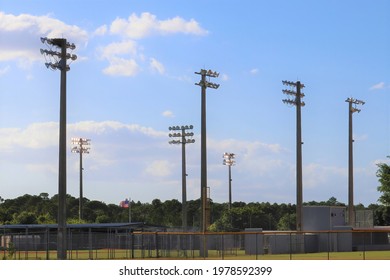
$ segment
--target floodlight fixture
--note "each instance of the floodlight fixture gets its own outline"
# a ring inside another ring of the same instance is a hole
[[[196,72],[194,73],[202,76],[201,82],[195,83],[195,85],[199,85],[199,86],[207,88],[218,89],[220,85],[215,83],[210,82],[205,79],[205,77],[210,77],[215,78],[219,77],[219,73],[216,72],[216,71],[201,69],[201,71],[200,72]]]
[[[223,165],[231,166],[235,165],[235,154],[233,153],[226,153],[226,151],[223,155]]]
[[[293,82],[285,80],[282,81],[283,85],[285,85],[293,87],[297,87],[299,86],[301,88],[305,87],[304,84],[303,84],[299,82]]]
[[[365,103],[364,101],[352,98],[347,98],[345,102],[348,102],[350,105],[350,111],[353,113],[358,112],[358,113],[362,110],[357,108],[357,105],[364,105]]]
[[[71,141],[74,146],[72,147],[71,152],[76,153],[89,153],[90,147],[85,147],[87,146],[91,145],[90,144],[91,139],[81,138],[71,138]]]

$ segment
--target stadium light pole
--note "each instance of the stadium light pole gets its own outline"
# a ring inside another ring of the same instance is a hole
[[[192,130],[194,126],[190,125],[191,126],[185,125],[187,126],[172,126],[168,129],[174,133],[169,133],[169,137],[174,139],[170,141],[169,140],[169,144],[182,144],[182,223],[183,231],[185,231],[188,225],[187,220],[187,203],[186,180],[186,165],[185,144],[195,143],[195,140],[190,138],[191,139],[185,137],[193,137],[195,133],[191,132],[187,132],[188,130]],[[182,132],[175,132],[180,131]]]
[[[217,72],[210,70],[201,69],[200,72],[196,72],[194,73],[202,76],[200,82],[194,84],[201,87],[201,224],[201,232],[206,232],[208,223],[207,215],[206,211],[207,203],[207,158],[206,123],[206,88],[218,89],[219,84],[213,83],[207,81],[207,77],[211,78],[215,78],[219,76]]]
[[[348,172],[348,223],[351,227],[355,227],[355,222],[354,199],[354,189],[353,168],[353,141],[354,143],[353,136],[353,119],[352,117],[353,113],[358,112],[358,114],[361,110],[357,108],[357,105],[363,105],[366,103],[363,101],[352,98],[348,98],[345,102],[349,102],[349,109],[348,107],[349,115],[349,136],[348,143],[349,149]]]
[[[302,163],[302,143],[303,145],[301,134],[301,108],[306,104],[301,100],[304,96],[300,89],[305,86],[300,81],[294,82],[286,81],[282,81],[283,85],[290,86],[289,90],[286,89],[282,90],[285,95],[290,95],[296,98],[292,99],[283,99],[283,102],[286,104],[292,105],[296,107],[296,190],[297,201],[296,220],[296,231],[302,231],[303,227],[302,213],[303,203]]]
[[[63,38],[56,38],[52,39],[46,38],[41,38],[41,42],[50,48],[49,50],[44,49],[40,49],[41,54],[48,58],[50,62],[46,62],[45,64],[48,69],[57,70],[61,70],[60,96],[60,109],[59,132],[59,165],[58,194],[59,198],[58,209],[58,220],[57,243],[57,258],[63,260],[67,260],[66,221],[66,192],[67,194],[66,185],[66,72],[71,69],[67,63],[68,59],[74,60],[78,59],[76,55],[67,53],[67,49],[75,50],[76,46],[67,42],[67,40]],[[60,48],[60,52],[56,51]],[[54,47],[56,50],[52,50]]]
[[[85,147],[90,145],[90,139],[80,138],[72,138],[71,141],[74,146],[72,147],[71,152],[74,153],[79,153],[80,157],[79,176],[79,184],[80,188],[79,203],[79,220],[80,222],[83,218],[83,169],[82,156],[84,153],[89,154],[90,147]]]
[[[231,165],[232,167],[235,163],[235,154],[233,153],[229,153],[225,152],[223,155],[223,165],[227,165],[228,166],[229,176],[229,205],[228,210],[230,211],[232,207],[232,186],[231,169]]]

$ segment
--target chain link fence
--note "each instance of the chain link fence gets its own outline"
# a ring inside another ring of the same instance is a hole
[[[305,232],[285,231],[261,231],[261,229],[249,229],[244,232],[217,233],[181,232],[171,232],[163,231],[147,232],[135,231],[130,227],[102,227],[96,228],[92,227],[74,228],[68,229],[67,240],[67,258],[72,260],[91,259],[221,259],[353,259],[390,259],[390,228],[344,231],[309,231]],[[37,228],[31,229],[27,228],[11,229],[3,229],[0,235],[0,258],[4,260],[9,259],[17,260],[32,259],[57,259],[56,249],[57,235],[55,228]]]

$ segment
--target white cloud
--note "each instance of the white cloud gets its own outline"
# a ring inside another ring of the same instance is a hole
[[[70,132],[83,132],[96,134],[100,135],[101,134],[111,133],[113,131],[125,130],[131,132],[136,132],[152,137],[166,137],[166,132],[161,132],[157,131],[152,128],[143,126],[136,124],[125,124],[120,122],[114,121],[105,121],[101,122],[89,121],[85,121],[72,124],[68,124],[68,128]]]
[[[173,112],[169,110],[165,111],[162,113],[163,116],[169,118],[173,118],[174,116]]]
[[[26,165],[26,169],[35,173],[37,173],[48,172],[54,174],[58,172],[58,165],[54,164],[47,163],[43,164],[37,163],[33,163],[35,164],[28,164]]]
[[[258,74],[259,70],[256,68],[250,70],[250,74],[254,75]]]
[[[45,123],[34,123],[30,125],[25,129],[15,128],[0,128],[0,150],[7,151],[11,151],[16,150],[20,147],[30,148],[34,149],[51,146],[55,146],[58,142],[58,123],[54,122],[49,122]]]
[[[66,38],[71,42],[77,45],[86,43],[88,39],[88,35],[86,31],[75,25],[69,25],[59,20],[46,16],[37,16],[26,14],[15,15],[2,12],[0,12],[0,38],[8,38],[0,43],[0,61],[18,61],[20,65],[25,65],[34,61],[43,59],[38,50],[41,47],[45,48],[40,41],[39,37],[62,37]]]
[[[150,66],[152,70],[152,71],[156,71],[160,74],[164,74],[165,73],[165,69],[163,64],[155,59],[156,58],[151,58],[150,61]]]
[[[146,12],[139,16],[133,12],[127,19],[117,18],[112,22],[109,28],[110,34],[121,36],[124,40],[123,42],[113,43],[105,47],[100,49],[101,58],[108,60],[109,66],[102,71],[107,75],[134,76],[144,67],[143,62],[149,60],[149,68],[152,72],[156,72],[160,74],[165,74],[165,68],[163,64],[155,58],[152,57],[148,59],[142,52],[140,47],[135,40],[139,40],[149,36],[156,35],[179,34],[204,35],[208,32],[201,28],[199,24],[193,19],[187,21],[179,17],[163,20],[159,20],[156,15]],[[95,35],[106,35],[108,26],[104,25],[95,30]]]
[[[198,35],[206,35],[208,32],[200,27],[199,23],[192,19],[188,22],[180,17],[176,17],[171,19],[164,20],[160,20],[154,15],[148,12],[144,12],[139,16],[134,13],[130,15],[128,19],[118,18],[111,23],[110,30],[111,34],[118,34],[125,37],[129,38],[138,39],[146,37],[155,34],[167,34],[180,33]]]
[[[169,137],[166,130],[162,131],[136,124],[130,124],[114,121],[85,121],[68,124],[67,134],[69,141],[67,150],[68,156],[68,177],[70,194],[77,195],[78,175],[78,157],[70,153],[70,138],[75,137],[91,138],[91,152],[84,158],[86,196],[91,199],[93,187],[93,197],[109,202],[119,200],[121,196],[130,192],[137,200],[148,202],[155,198],[165,199],[180,198],[181,154],[179,148],[168,144]],[[287,150],[277,143],[266,143],[259,141],[246,141],[234,139],[220,140],[208,138],[208,184],[211,188],[211,194],[214,201],[226,201],[227,172],[226,167],[222,165],[222,153],[227,152],[236,153],[236,163],[232,171],[234,201],[256,201],[295,202],[295,154]],[[58,160],[58,123],[54,122],[33,123],[25,128],[0,128],[0,135],[0,168],[1,174],[0,185],[6,184],[9,190],[17,189],[21,193],[40,193],[42,189],[50,189],[59,181],[56,177]],[[333,195],[341,201],[345,201],[347,171],[346,167],[340,167],[308,162],[303,167],[303,180],[305,201],[314,200],[326,200]],[[188,145],[187,151],[188,199],[199,199],[200,169],[200,146],[199,135],[195,135],[195,144]],[[357,177],[375,179],[375,163],[370,163],[370,172],[357,172]],[[20,178],[16,181],[9,179],[22,171],[29,179]],[[12,197],[11,191],[7,191],[3,196]],[[170,111],[166,111],[168,116]]]
[[[101,57],[102,58],[107,59],[109,60],[117,57],[120,55],[133,55],[133,56],[137,54],[137,44],[135,41],[130,40],[117,43],[112,43],[103,48],[100,49]]]
[[[165,177],[169,176],[172,172],[172,170],[173,164],[166,160],[155,160],[145,169],[145,173],[148,175],[155,177]]]
[[[310,189],[316,189],[328,185],[328,188],[341,187],[337,185],[331,185],[331,181],[335,182],[336,178],[342,179],[347,177],[348,172],[346,168],[340,168],[332,166],[328,166],[316,163],[310,163],[303,166],[303,183],[305,188]]]
[[[25,128],[0,128],[0,151],[14,151],[20,148],[36,149],[40,149],[57,146],[58,144],[59,126],[57,122],[44,122],[42,123],[33,123]],[[98,135],[109,134],[119,130],[127,131],[131,133],[136,133],[150,137],[166,137],[166,132],[160,132],[148,127],[144,127],[137,124],[125,124],[120,122],[110,121],[99,122],[91,121],[84,121],[72,124],[68,124],[67,129],[68,130],[67,134],[71,137],[84,137],[83,134],[91,135]]]
[[[94,32],[93,34],[96,36],[102,36],[106,34],[108,30],[108,29],[107,25],[105,25],[98,27]]]
[[[380,83],[374,85],[369,89],[372,90],[378,90],[383,89],[385,88],[385,84],[384,82],[380,82]]]
[[[100,48],[100,58],[109,61],[109,66],[103,69],[103,73],[107,75],[116,76],[134,76],[140,71],[140,67],[135,59],[137,52],[137,42],[129,40],[130,41],[126,41],[117,43],[112,43],[103,48]]]
[[[136,61],[133,59],[114,58],[110,60],[110,65],[104,69],[103,68],[103,73],[107,75],[116,76],[135,76],[140,70],[140,68]]]
[[[208,32],[200,27],[198,22],[197,22],[193,19],[192,18],[189,22],[185,20],[180,17],[175,17],[175,18],[167,20],[161,21],[159,21],[158,30],[159,30],[163,33],[182,33],[187,34],[202,35],[206,35]]]

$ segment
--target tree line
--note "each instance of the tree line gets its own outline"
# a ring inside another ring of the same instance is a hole
[[[79,220],[79,199],[67,194],[67,224],[84,223],[102,223],[129,222],[130,218],[134,222],[143,222],[149,225],[172,227],[182,227],[182,204],[177,199],[167,200],[163,202],[159,199],[155,199],[150,203],[130,202],[130,208],[123,208],[118,205],[83,198],[83,220]],[[255,202],[248,203],[242,202],[233,202],[230,211],[227,203],[217,203],[210,200],[210,217],[211,223],[209,231],[225,231],[242,230],[246,228],[262,228],[266,230],[294,230],[296,218],[296,205],[283,203]],[[0,224],[57,224],[58,202],[58,194],[50,197],[48,193],[41,193],[37,195],[26,194],[13,199],[3,199],[0,195]],[[381,194],[378,200],[381,204],[371,204],[367,207],[361,204],[355,205],[355,210],[373,210],[373,226],[385,226],[390,225],[390,165],[383,163],[379,163],[377,173],[379,185],[377,189]],[[199,228],[200,216],[200,199],[187,201],[187,219],[189,227]],[[345,206],[345,204],[338,201],[334,196],[328,200],[319,202],[313,201],[305,203],[303,205],[322,206]]]
[[[144,222],[149,225],[172,227],[182,227],[182,204],[177,199],[167,200],[163,202],[159,199],[155,199],[150,203],[130,201],[130,208],[123,208],[118,205],[110,204],[95,200],[83,199],[83,220],[79,221],[79,199],[67,194],[67,224],[88,223],[102,223],[129,222],[130,216],[132,222]],[[266,230],[295,230],[296,205],[283,203],[255,202],[248,203],[242,202],[234,202],[230,211],[227,203],[218,203],[210,201],[210,217],[211,223],[209,231],[227,231],[242,230],[246,228],[262,228]],[[46,192],[38,195],[25,194],[14,199],[0,199],[0,224],[57,224],[58,202],[58,194],[51,197]],[[355,206],[357,210],[372,210],[374,214],[374,225],[390,225],[390,207],[383,205],[371,204],[367,207],[361,204]],[[199,227],[200,216],[200,199],[187,201],[188,221],[188,227]],[[305,203],[304,205],[331,206],[345,206],[345,204],[338,202],[336,198],[332,197],[328,200],[319,202],[313,201]]]

